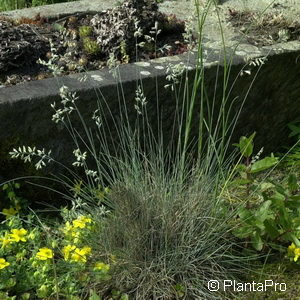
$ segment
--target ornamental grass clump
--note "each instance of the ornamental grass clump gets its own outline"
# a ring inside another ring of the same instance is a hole
[[[142,158],[135,162],[135,166],[126,165],[127,170],[119,178],[108,197],[113,206],[113,212],[102,220],[100,230],[91,241],[92,247],[102,256],[115,255],[115,264],[110,267],[110,280],[95,283],[99,295],[106,294],[112,287],[125,292],[133,299],[177,299],[179,294],[178,286],[186,299],[211,299],[219,293],[211,293],[207,288],[208,280],[216,280],[231,279],[238,275],[246,261],[239,252],[240,248],[235,242],[226,221],[230,216],[225,217],[214,195],[213,190],[214,177],[203,177],[198,174],[186,174],[183,183],[181,174],[176,171],[166,174],[164,163]]]

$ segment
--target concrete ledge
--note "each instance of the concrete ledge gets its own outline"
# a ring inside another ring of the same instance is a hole
[[[18,19],[23,17],[28,18],[33,18],[39,14],[50,19],[55,18],[59,18],[71,14],[87,12],[95,13],[101,11],[111,8],[115,6],[117,2],[116,0],[104,0],[106,1],[98,0],[92,0],[94,1],[86,0],[82,0],[80,1],[68,2],[64,3],[54,4],[35,7],[3,12],[0,12],[0,15],[15,19]]]

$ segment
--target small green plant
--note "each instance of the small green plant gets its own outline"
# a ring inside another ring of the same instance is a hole
[[[85,38],[86,37],[91,36],[92,32],[92,28],[93,27],[89,26],[83,25],[85,26],[80,26],[79,29],[79,35],[81,38]]]
[[[239,178],[234,182],[247,187],[247,195],[250,191],[249,188],[249,184],[253,184],[255,182],[255,178],[257,174],[266,170],[274,166],[279,162],[278,158],[271,154],[271,155],[260,160],[260,156],[263,150],[262,148],[255,157],[251,158],[253,153],[253,140],[255,136],[255,132],[249,137],[242,136],[240,139],[238,144],[234,144],[239,150],[241,155],[244,162],[236,166],[236,170],[239,174]]]
[[[88,37],[84,37],[86,38],[83,38],[83,47],[87,54],[91,55],[95,55],[99,53],[101,50],[100,46],[98,45],[96,41]]]
[[[235,236],[246,241],[246,243],[250,244],[258,251],[270,248],[277,250],[285,251],[287,243],[292,242],[298,247],[300,247],[300,229],[299,225],[300,215],[300,206],[299,202],[300,198],[299,187],[296,175],[292,174],[287,175],[284,179],[279,182],[274,179],[263,177],[261,173],[272,168],[278,164],[278,158],[272,155],[261,159],[257,156],[251,159],[252,151],[254,134],[249,137],[241,137],[239,144],[235,144],[239,149],[241,154],[245,160],[245,164],[240,164],[235,168],[239,173],[239,177],[232,181],[231,186],[234,189],[241,189],[246,192],[239,195],[247,200],[239,207],[237,225],[233,232]]]

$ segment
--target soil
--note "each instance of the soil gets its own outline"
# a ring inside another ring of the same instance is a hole
[[[300,40],[300,23],[285,16],[281,12],[271,13],[266,13],[262,14],[258,12],[248,10],[242,11],[232,9],[228,9],[227,20],[231,23],[233,27],[246,37],[247,41],[251,44],[258,46],[263,46],[272,45],[278,43],[291,41],[296,40]]]
[[[97,70],[107,67],[109,63],[125,63],[148,60],[159,57],[181,54],[187,50],[187,45],[182,36],[185,29],[184,21],[179,20],[173,15],[168,15],[158,12],[157,4],[149,0],[139,1],[137,5],[134,0],[129,0],[118,7],[96,14],[82,14],[71,15],[57,20],[50,20],[38,15],[34,19],[23,18],[16,21],[0,16],[0,87],[13,85],[23,82],[51,77],[56,73],[56,75],[64,75],[91,70]],[[139,27],[141,34],[136,34]],[[115,60],[111,60],[112,53]],[[43,61],[38,63],[38,58]]]

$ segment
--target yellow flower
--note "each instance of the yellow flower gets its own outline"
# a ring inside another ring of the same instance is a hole
[[[94,270],[98,270],[107,272],[108,270],[109,272],[110,266],[109,264],[106,264],[102,262],[97,262],[94,267]]]
[[[87,255],[90,254],[92,249],[90,247],[86,246],[81,249],[81,250],[83,254],[83,255]]]
[[[83,256],[79,248],[76,248],[76,249],[72,255],[71,256],[71,261],[80,262],[85,263],[87,260],[86,256],[84,254]]]
[[[288,254],[287,252],[288,258],[289,256],[291,260],[294,260],[294,262],[297,262],[300,256],[300,248],[298,247],[293,243],[288,247]]]
[[[86,255],[90,254],[91,252],[91,248],[89,247],[83,247],[82,249],[78,248],[76,248],[74,252],[71,255],[71,260],[77,262],[81,262],[85,263],[87,260]]]
[[[86,227],[86,223],[91,223],[92,221],[91,219],[85,216],[81,216],[79,217],[75,220],[72,221],[74,228],[84,228]]]
[[[300,248],[296,248],[294,251],[294,256],[295,254],[294,259],[294,261],[297,262],[297,261],[300,256]]]
[[[9,234],[9,236],[10,237],[12,241],[17,242],[21,241],[26,242],[25,234],[26,236],[27,232],[28,231],[23,228],[19,229],[12,229],[11,232],[13,233]]]
[[[296,248],[295,244],[293,242],[288,248],[288,256],[292,256],[293,258],[294,254],[294,251]]]
[[[52,258],[53,258],[53,251],[51,249],[44,247],[45,248],[40,248],[38,253],[36,254],[36,258],[40,260],[46,260]]]
[[[76,247],[75,245],[68,245],[64,247],[62,251],[64,255],[64,259],[67,260],[78,262],[86,262],[87,260],[86,256],[90,254],[91,252],[91,248],[86,246],[81,249]]]
[[[18,212],[18,210],[17,210],[12,207],[8,208],[10,209],[5,209],[5,207],[2,211],[2,212],[6,217],[6,219],[10,218],[12,216],[16,215]]]
[[[92,250],[92,249],[93,248],[89,247],[86,246],[82,248],[83,253],[86,255],[91,254]]]
[[[64,259],[67,260],[70,258],[70,253],[74,251],[76,248],[76,246],[74,245],[68,245],[64,247],[62,251],[64,255]]]
[[[4,269],[6,267],[10,265],[10,263],[9,262],[5,262],[7,261],[3,258],[0,258],[0,269]]]

